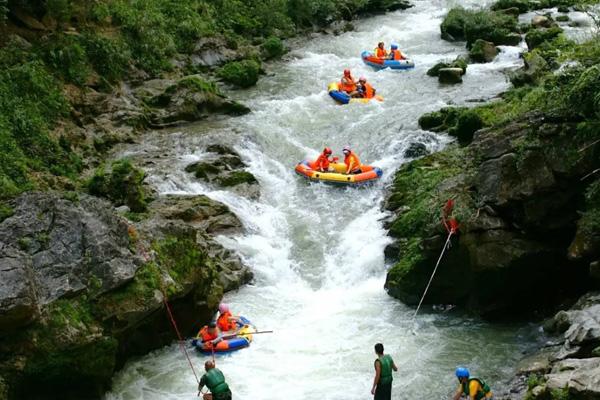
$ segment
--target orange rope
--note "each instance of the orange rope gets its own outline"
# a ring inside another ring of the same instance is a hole
[[[167,300],[166,294],[163,291],[163,301],[165,305],[168,314],[173,327],[178,337],[179,341],[179,345],[181,350],[185,356],[193,373],[197,383],[199,383],[199,380],[195,370],[184,343],[185,343],[182,337],[178,328],[170,307]]]

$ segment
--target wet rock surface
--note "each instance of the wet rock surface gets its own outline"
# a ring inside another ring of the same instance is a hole
[[[250,173],[245,170],[247,166],[235,151],[225,146],[219,145],[211,145],[206,148],[208,153],[207,157],[200,161],[190,164],[185,168],[186,172],[193,173],[196,178],[205,182],[221,187],[230,189],[239,194],[248,197],[256,199],[260,196],[260,190],[257,179]]]

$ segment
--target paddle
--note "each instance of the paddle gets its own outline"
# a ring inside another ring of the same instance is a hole
[[[226,339],[234,338],[238,336],[243,336],[268,333],[273,333],[273,331],[271,330],[267,330],[265,331],[252,332],[240,333],[236,333],[222,336],[221,339],[225,340]],[[205,341],[203,340],[199,342],[203,343],[209,342],[216,339],[211,339],[213,340],[208,340]]]

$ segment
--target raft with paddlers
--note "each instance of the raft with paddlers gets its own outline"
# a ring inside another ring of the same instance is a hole
[[[305,160],[299,163],[298,163],[295,169],[296,173],[312,181],[316,181],[321,182],[342,185],[356,185],[363,184],[375,181],[382,176],[382,171],[380,168],[366,165],[361,165],[360,169],[361,173],[351,174],[345,174],[347,167],[345,163],[330,163],[329,166],[332,171],[326,172],[322,172],[311,168],[311,160]]]
[[[192,339],[192,345],[199,351],[204,354],[223,353],[227,353],[245,348],[249,346],[253,340],[253,336],[257,331],[250,321],[241,315],[238,323],[239,329],[230,333],[224,331],[222,338],[224,339],[213,345],[211,342],[204,342],[199,338]]]
[[[328,92],[330,96],[337,102],[342,104],[355,103],[367,103],[372,100],[383,101],[383,97],[378,95],[371,98],[354,98],[344,92],[340,90],[338,82],[333,82],[328,85]]]
[[[415,65],[413,61],[409,59],[404,59],[398,60],[378,58],[372,53],[374,52],[365,51],[361,53],[361,57],[364,63],[372,67],[379,69],[384,69],[386,68],[402,70],[411,69],[415,67]]]

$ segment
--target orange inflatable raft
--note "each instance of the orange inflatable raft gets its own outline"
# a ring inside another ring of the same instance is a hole
[[[317,181],[334,184],[345,185],[357,185],[375,181],[382,176],[382,171],[380,168],[366,165],[361,166],[361,173],[355,174],[345,174],[346,166],[344,163],[330,163],[331,172],[322,172],[312,169],[310,160],[305,160],[297,164],[295,171],[298,174],[312,181]]]

